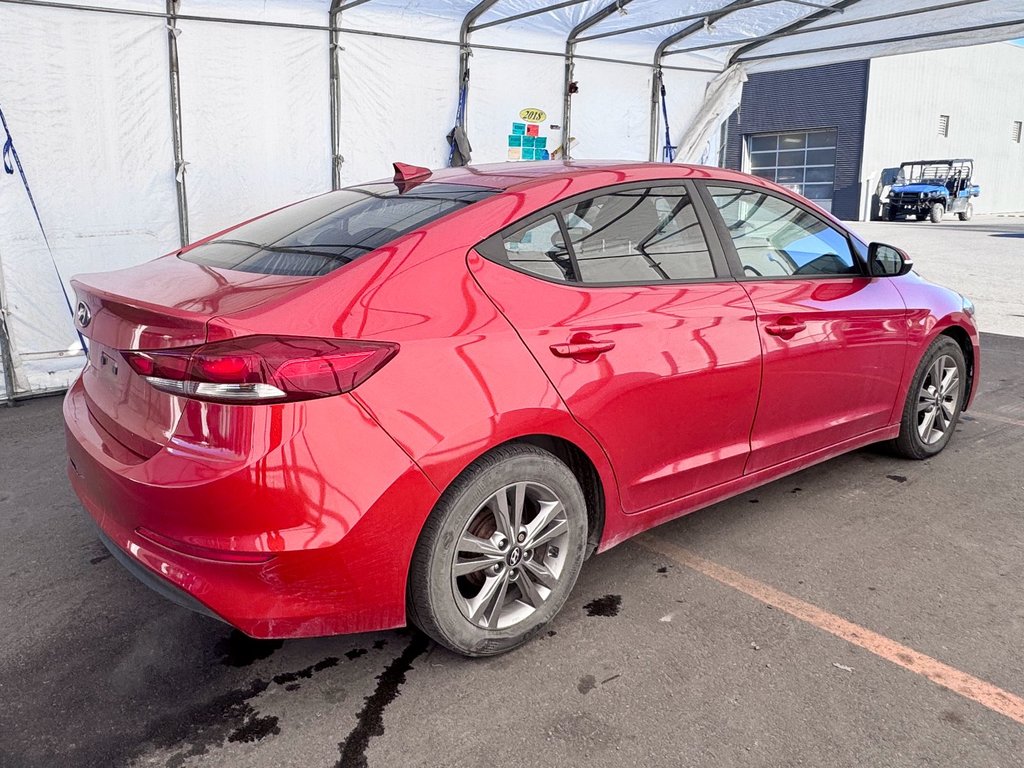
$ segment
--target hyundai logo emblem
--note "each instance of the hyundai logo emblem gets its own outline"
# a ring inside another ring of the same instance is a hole
[[[79,301],[76,312],[76,320],[80,327],[84,328],[88,326],[91,321],[91,313],[87,305],[83,302]]]
[[[518,565],[521,560],[522,556],[522,550],[518,547],[514,547],[509,554],[508,558],[508,562],[509,566],[514,567]]]

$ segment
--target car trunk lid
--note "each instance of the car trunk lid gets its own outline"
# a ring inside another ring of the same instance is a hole
[[[124,270],[77,276],[71,281],[78,300],[76,324],[89,343],[88,359],[82,378],[87,407],[93,420],[140,461],[153,455],[170,440],[186,403],[181,397],[157,390],[132,370],[121,355],[121,350],[154,350],[195,345],[225,337],[230,332],[209,323],[213,317],[239,312],[283,295],[310,281],[309,277],[270,275],[220,270],[169,256]]]

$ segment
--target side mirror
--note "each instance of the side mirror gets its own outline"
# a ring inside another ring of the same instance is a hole
[[[868,254],[869,271],[872,276],[887,277],[894,277],[907,274],[913,267],[913,261],[906,253],[893,246],[877,242],[873,242],[869,245]]]

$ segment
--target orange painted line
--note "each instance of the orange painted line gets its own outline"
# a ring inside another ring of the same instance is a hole
[[[635,541],[649,550],[666,557],[805,622],[840,638],[894,664],[923,676],[933,682],[1008,718],[1024,725],[1024,699],[886,637],[749,577],[706,559],[648,533],[638,536]]]

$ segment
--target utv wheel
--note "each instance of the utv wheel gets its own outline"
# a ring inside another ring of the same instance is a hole
[[[945,336],[940,336],[930,346],[920,361],[907,396],[895,448],[900,455],[912,459],[924,459],[936,455],[945,448],[952,436],[961,411],[966,390],[966,368],[963,351],[955,341]]]
[[[940,203],[936,203],[932,205],[930,212],[930,219],[932,223],[939,223],[941,222],[945,212],[944,206]]]
[[[438,643],[459,654],[476,657],[500,654],[524,644],[544,627],[562,607],[581,570],[588,534],[586,505],[580,485],[570,470],[550,453],[527,444],[513,444],[499,448],[475,462],[446,490],[424,526],[411,563],[407,604],[409,619]]]
[[[958,213],[957,215],[960,221],[970,221],[973,216],[973,207],[972,203],[968,203],[964,211]]]

